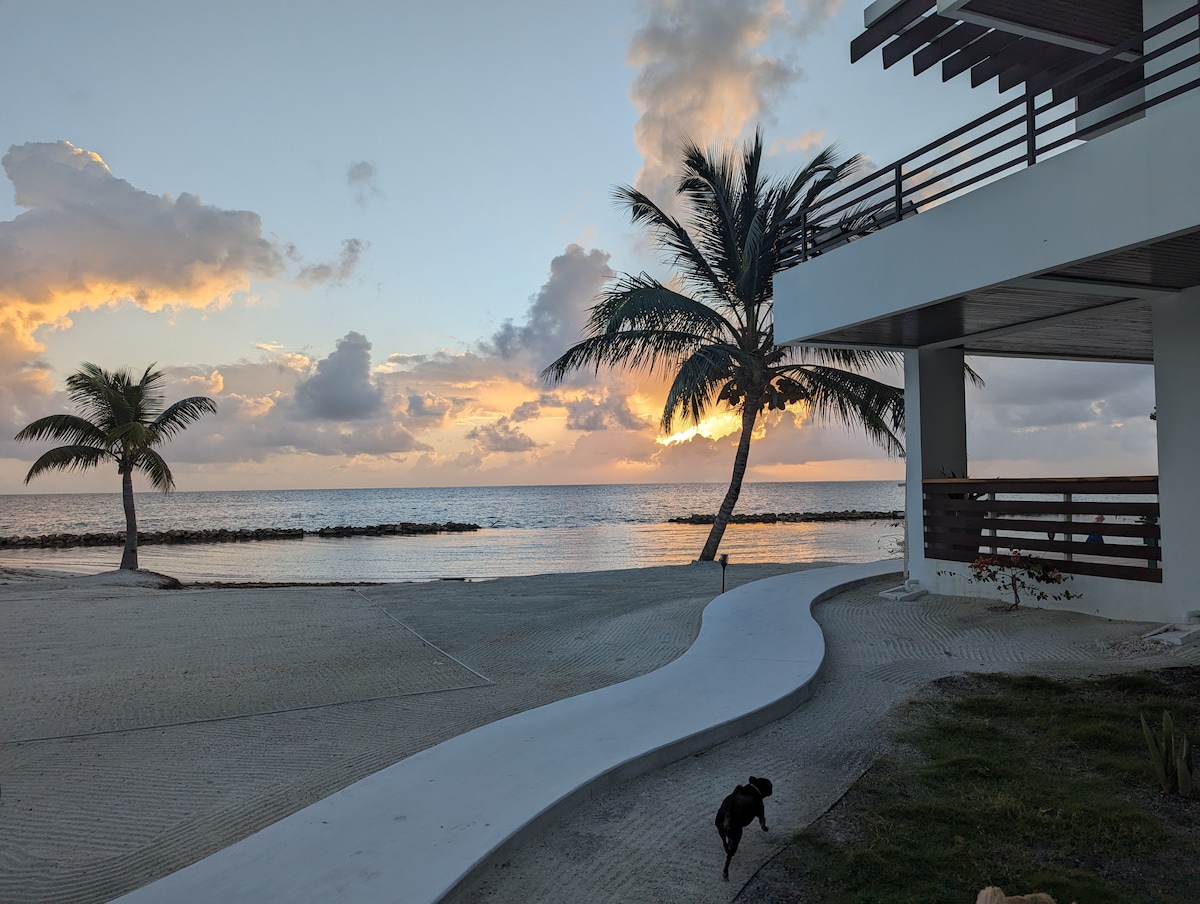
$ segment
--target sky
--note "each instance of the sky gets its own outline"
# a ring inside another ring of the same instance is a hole
[[[219,408],[163,449],[182,490],[728,481],[738,422],[721,411],[691,432],[660,431],[664,383],[620,370],[581,374],[551,388],[538,373],[574,342],[599,291],[618,273],[670,274],[612,200],[613,187],[628,183],[669,205],[680,144],[729,145],[764,130],[770,175],[787,176],[828,143],[882,166],[1001,103],[993,85],[971,91],[965,75],[943,85],[935,69],[915,79],[904,64],[884,71],[877,52],[852,67],[848,43],[862,29],[863,0],[657,0],[465,2],[205,2],[0,2],[0,372],[0,493],[114,491],[118,481],[107,469],[23,478],[46,444],[15,443],[12,436],[33,419],[70,409],[63,382],[83,361],[140,372],[153,363],[168,374],[167,399],[208,395]],[[972,477],[1155,474],[1152,370],[1141,366],[976,359],[987,388],[968,392],[968,440]],[[790,411],[771,415],[758,429],[747,480],[902,479],[904,467],[855,432]]]

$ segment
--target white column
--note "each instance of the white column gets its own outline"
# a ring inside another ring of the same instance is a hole
[[[1200,511],[1200,419],[1198,415],[1196,391],[1200,383],[1200,356],[1196,353],[1200,340],[1200,289],[1193,289],[1174,297],[1153,302],[1153,322],[1157,441],[1160,485],[1159,489],[1163,585],[1166,619],[1183,621],[1185,611],[1200,609]]]
[[[964,357],[961,349],[917,350],[904,351],[905,378],[906,512],[909,574],[928,588],[933,586],[937,564],[924,560],[922,478],[968,477],[965,419]]]

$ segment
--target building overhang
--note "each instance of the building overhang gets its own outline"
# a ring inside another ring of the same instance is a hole
[[[1200,139],[1200,92],[1193,91],[1114,131],[792,267],[775,277],[776,338],[783,343],[886,349],[957,347],[968,353],[1134,362],[1153,361],[1151,303],[1200,284],[1200,179],[1196,178],[1194,149]]]
[[[1052,77],[1129,40],[1143,30],[1142,0],[1034,0],[877,0],[864,11],[864,31],[851,42],[851,62],[855,62],[881,46],[884,68],[911,57],[914,75],[940,64],[944,81],[969,70],[973,87],[995,79],[1001,91],[1036,78]],[[1120,54],[1119,60],[1136,60],[1141,49],[1133,48]]]

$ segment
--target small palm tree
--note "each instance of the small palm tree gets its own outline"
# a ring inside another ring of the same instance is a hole
[[[132,478],[134,470],[144,471],[154,488],[168,493],[175,487],[170,468],[155,448],[207,413],[215,413],[217,404],[207,397],[188,397],[164,409],[161,387],[166,375],[149,365],[136,384],[129,369],[109,371],[85,361],[78,372],[67,376],[68,395],[80,413],[52,415],[32,422],[14,437],[19,441],[34,441],[49,438],[68,442],[46,452],[31,466],[24,483],[45,472],[57,470],[87,470],[107,460],[115,461],[122,483],[122,497],[126,522],[126,538],[120,569],[137,569],[137,527]]]
[[[731,151],[708,153],[689,141],[683,148],[683,164],[676,191],[684,203],[684,224],[632,187],[618,187],[614,195],[634,224],[647,228],[678,277],[668,286],[646,274],[617,276],[590,311],[585,338],[548,366],[541,376],[553,384],[575,371],[604,365],[673,376],[660,424],[669,433],[677,417],[697,424],[719,402],[741,413],[741,431],[731,481],[699,560],[713,560],[740,493],[755,425],[761,412],[803,402],[817,420],[833,420],[860,427],[891,455],[901,454],[904,407],[903,390],[866,376],[869,371],[895,363],[896,357],[885,352],[776,346],[773,325],[773,277],[785,267],[780,253],[787,220],[812,204],[862,164],[858,156],[840,162],[833,146],[825,149],[792,177],[770,184],[760,173],[764,142],[759,132],[738,155]]]

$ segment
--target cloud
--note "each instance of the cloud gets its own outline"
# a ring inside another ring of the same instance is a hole
[[[573,243],[551,261],[549,278],[532,299],[521,324],[508,319],[482,346],[482,350],[506,360],[522,360],[538,372],[581,338],[580,333],[587,312],[594,303],[603,286],[614,275],[608,264],[609,254],[599,249],[586,250]]]
[[[317,364],[314,374],[297,385],[295,391],[295,406],[302,417],[327,420],[346,421],[369,418],[381,411],[382,393],[371,381],[370,360],[371,344],[363,334],[352,331],[337,342],[335,350]]]
[[[428,360],[428,356],[423,354],[415,354],[393,353],[388,356],[386,360],[388,365],[394,368],[404,369],[424,362]]]
[[[972,361],[987,383],[985,389],[968,388],[968,448],[973,476],[1111,476],[1157,472],[1156,427],[1148,417],[1154,406],[1153,367],[1148,365],[982,358]]]
[[[347,183],[351,189],[356,203],[363,207],[368,206],[371,201],[383,199],[385,196],[377,184],[377,169],[373,162],[360,161],[349,165],[347,172]]]
[[[273,279],[284,272],[284,253],[262,234],[261,217],[250,211],[224,210],[204,203],[196,196],[185,192],[177,197],[151,195],[114,176],[98,154],[61,142],[13,145],[0,161],[13,186],[16,204],[29,209],[10,221],[0,222],[0,317],[19,326],[15,332],[31,344],[33,331],[40,325],[54,322],[78,309],[128,299],[150,311],[169,305],[205,306],[227,302],[234,293],[247,289],[252,278]]]
[[[632,38],[626,61],[637,70],[631,89],[631,98],[641,115],[635,126],[635,141],[644,161],[634,185],[663,204],[672,196],[681,142],[687,138],[704,145],[716,139],[728,140],[744,133],[749,124],[770,118],[770,107],[802,75],[799,68],[785,60],[764,54],[761,49],[772,33],[796,27],[783,0],[653,0],[645,4],[645,22]],[[837,7],[829,3],[809,4],[805,7]]]
[[[446,424],[456,405],[454,400],[441,397],[428,390],[422,391],[410,388],[407,393],[405,419],[410,426],[432,427]]]
[[[637,417],[630,409],[626,398],[616,394],[606,394],[599,399],[588,396],[562,402],[568,413],[565,425],[568,430],[583,431],[591,431],[604,430],[611,426],[615,426],[634,431],[643,430],[650,426],[645,419]]]
[[[486,453],[516,453],[530,451],[537,448],[538,444],[518,427],[513,426],[508,417],[502,415],[495,423],[477,426],[467,433],[466,438],[474,442],[480,451]]]
[[[299,271],[295,279],[302,285],[308,286],[327,282],[340,283],[350,278],[354,273],[363,253],[370,247],[368,242],[353,238],[342,241],[342,250],[336,261],[303,266]]]
[[[224,387],[224,378],[219,370],[214,369],[207,376],[203,374],[196,374],[182,378],[180,381],[184,386],[188,387],[197,394],[214,395],[221,393]]]
[[[537,418],[540,414],[542,410],[542,404],[540,400],[530,400],[523,403],[515,408],[510,416],[510,420],[514,422],[520,422]]]
[[[776,156],[783,153],[806,152],[825,146],[829,143],[825,130],[811,129],[799,135],[789,138],[775,139],[771,141],[766,151],[767,156]]]

